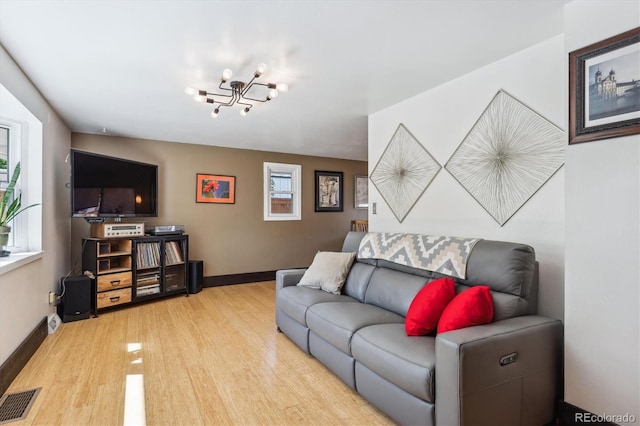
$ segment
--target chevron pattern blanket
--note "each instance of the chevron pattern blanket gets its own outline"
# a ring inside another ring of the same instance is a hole
[[[481,239],[468,239],[455,237],[435,236],[400,233],[372,233],[364,235],[359,246],[357,257],[363,259],[380,259],[420,269],[437,272],[462,279],[466,279],[466,268],[468,258],[474,246]]]

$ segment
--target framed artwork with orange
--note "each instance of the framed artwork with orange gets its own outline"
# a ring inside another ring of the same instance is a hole
[[[196,180],[196,203],[203,203],[234,204],[235,202],[235,176],[204,174],[198,173]]]

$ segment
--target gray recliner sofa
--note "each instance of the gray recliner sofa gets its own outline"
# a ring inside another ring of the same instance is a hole
[[[477,285],[489,285],[494,305],[493,323],[424,336],[407,336],[404,327],[405,316],[414,296],[428,282],[444,275],[383,260],[357,258],[351,267],[341,294],[296,286],[306,269],[279,270],[276,275],[276,324],[279,329],[303,350],[317,359],[367,400],[400,424],[441,425],[543,425],[552,421],[561,381],[562,324],[559,320],[536,316],[538,276],[534,250],[528,245],[497,241],[479,240],[468,256],[465,279],[456,279],[456,292]],[[356,252],[365,233],[350,232],[345,239],[342,252]]]

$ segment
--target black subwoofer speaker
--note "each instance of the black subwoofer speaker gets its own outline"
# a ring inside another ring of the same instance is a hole
[[[70,276],[61,278],[61,292],[64,291],[61,302],[58,306],[58,314],[63,322],[68,322],[90,318],[91,302],[91,280],[85,276]]]
[[[199,260],[195,260],[193,261],[189,261],[189,279],[188,292],[191,294],[197,293],[202,290],[203,280],[203,261]]]

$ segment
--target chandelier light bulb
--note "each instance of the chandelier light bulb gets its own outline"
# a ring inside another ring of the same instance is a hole
[[[206,96],[199,94],[195,94],[194,96],[194,100],[197,102],[204,102],[206,100]]]
[[[217,118],[219,114],[219,108],[214,109],[211,113],[211,115],[213,118]]]
[[[271,89],[273,90],[270,90],[268,97],[269,100],[274,98],[278,96],[279,93],[278,92],[276,89]]]
[[[288,85],[283,83],[281,83],[276,85],[276,89],[277,91],[285,93],[288,92]]]
[[[257,68],[255,74],[256,77],[258,77],[263,74],[266,70],[267,68],[266,64],[262,63],[260,63]]]
[[[241,116],[246,116],[249,111],[249,107],[247,107],[243,109],[240,112]]]
[[[193,96],[196,92],[196,90],[194,88],[190,87],[186,87],[185,90],[184,90],[187,95]]]
[[[231,78],[233,74],[233,72],[228,68],[227,68],[223,70],[222,77],[223,82],[224,82]]]

